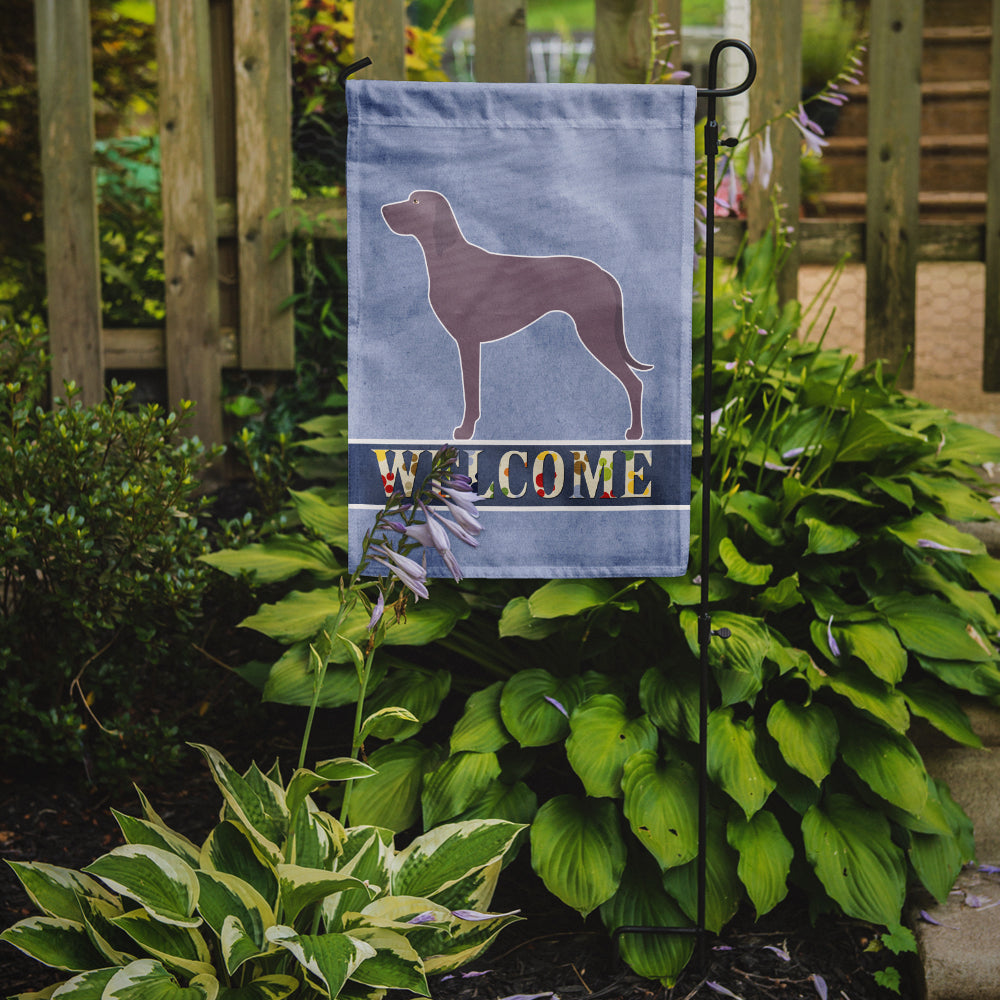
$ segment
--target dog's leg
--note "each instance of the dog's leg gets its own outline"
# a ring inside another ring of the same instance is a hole
[[[465,342],[458,342],[462,372],[464,400],[464,413],[461,425],[454,430],[455,440],[467,440],[472,438],[480,413],[480,381],[481,345],[479,341]]]

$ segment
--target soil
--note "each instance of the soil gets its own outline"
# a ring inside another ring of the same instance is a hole
[[[811,926],[803,899],[789,899],[757,924],[750,913],[740,913],[722,935],[705,941],[706,968],[699,970],[695,959],[672,990],[634,975],[617,957],[595,914],[585,922],[547,893],[523,855],[503,873],[493,907],[501,912],[520,907],[525,920],[503,931],[493,946],[470,967],[450,977],[431,977],[434,1000],[497,1000],[508,997],[573,1000],[686,1000],[735,996],[747,1000],[766,1000],[827,997],[842,1000],[886,1000],[892,995],[874,983],[873,974],[891,964],[902,972],[901,995],[917,996],[911,969],[884,951],[865,950],[874,940],[873,928],[855,921],[826,917]],[[103,794],[59,775],[8,775],[0,780],[0,859],[36,860],[78,869],[123,841],[110,807],[135,815],[140,813],[134,793]],[[168,824],[198,841],[213,825],[221,801],[206,769],[192,750],[192,766],[148,793],[154,806]],[[0,944],[0,996],[40,988],[64,978],[5,944]],[[257,746],[292,746],[291,720],[279,713],[268,720],[268,730],[217,741],[220,749],[237,765],[248,762],[255,736]],[[0,865],[0,928],[33,914],[32,907],[9,867]]]

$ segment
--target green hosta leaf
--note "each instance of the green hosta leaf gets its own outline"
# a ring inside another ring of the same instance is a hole
[[[808,529],[808,541],[805,555],[828,555],[842,552],[852,547],[858,540],[860,536],[852,529],[845,525],[834,525],[815,518],[805,517],[804,522]]]
[[[499,622],[498,633],[500,638],[517,637],[536,640],[542,639],[559,631],[565,626],[557,620],[536,618],[531,614],[528,598],[517,597],[510,600],[504,608]]]
[[[144,844],[119,846],[83,870],[100,878],[111,890],[136,901],[153,917],[165,923],[182,927],[197,927],[202,920],[195,913],[199,892],[198,880],[191,866],[171,852]]]
[[[699,604],[701,599],[701,583],[694,583],[690,572],[687,576],[680,577],[657,578],[652,581],[668,594],[674,604],[684,607]],[[739,589],[737,584],[721,573],[709,575],[709,600],[713,602],[724,600],[732,595]]]
[[[689,926],[690,922],[678,905],[663,889],[655,867],[639,857],[630,858],[616,893],[600,907],[600,915],[608,931],[613,933],[617,928],[638,926],[675,927]],[[670,988],[693,954],[694,940],[693,935],[625,933],[619,939],[620,955],[638,975],[657,980]]]
[[[776,613],[787,610],[804,602],[805,600],[800,591],[799,576],[797,572],[781,579],[778,583],[755,596],[756,606],[763,612],[769,612]]]
[[[945,660],[964,660],[982,662],[996,658],[995,650],[963,616],[933,596],[884,595],[874,598],[875,607],[885,615],[890,624],[897,632],[904,646],[919,654]]]
[[[456,817],[478,799],[486,788],[500,775],[501,769],[495,753],[462,752],[451,756],[436,770],[426,776],[421,799],[425,829]]]
[[[697,781],[689,765],[677,760],[660,760],[652,749],[633,754],[625,763],[622,784],[624,795],[624,813],[635,836],[656,860],[662,870],[687,863],[698,854],[698,829],[697,810],[698,792]]]
[[[607,580],[575,580],[563,579],[550,581],[537,590],[528,599],[529,609],[533,618],[548,619],[579,614],[584,611],[604,605],[615,595],[615,587]]]
[[[350,875],[332,871],[324,871],[295,865],[279,864],[277,868],[281,895],[283,917],[293,922],[304,908],[329,896],[350,889],[358,889],[367,890],[362,881]]]
[[[315,696],[316,675],[311,666],[309,643],[304,641],[291,645],[271,667],[263,684],[262,700],[289,705],[311,705]],[[356,702],[359,694],[359,683],[354,666],[340,666],[331,663],[324,674],[316,707],[335,708]],[[369,682],[369,688],[375,688],[385,676],[389,658],[385,656],[378,656],[374,661]],[[337,648],[344,649],[339,643]]]
[[[419,721],[387,720],[380,725],[379,738],[392,738],[398,741],[409,738],[417,733],[422,725],[435,717],[444,698],[450,689],[452,675],[447,671],[410,667],[393,671],[373,692],[366,702],[366,708],[372,712],[387,708],[402,708],[408,711]]]
[[[569,716],[584,696],[582,681],[577,676],[560,680],[544,669],[528,669],[517,673],[505,683],[500,700],[501,715],[504,726],[522,746],[544,746],[563,739],[569,731]]]
[[[379,739],[391,739],[398,734],[401,739],[418,731],[422,724],[420,719],[406,708],[394,706],[379,709],[365,718],[359,733],[360,739],[365,740],[368,736],[372,735]]]
[[[79,900],[79,896],[89,896],[113,903],[116,899],[95,879],[74,870],[38,862],[7,861],[35,906],[48,916],[59,917],[78,922],[83,916]]]
[[[769,497],[746,490],[740,490],[725,499],[725,513],[740,518],[768,545],[776,547],[782,544],[784,535],[781,525],[780,511],[778,505]]]
[[[756,733],[753,717],[740,722],[733,718],[733,708],[728,707],[712,710],[708,720],[708,773],[712,780],[738,803],[748,818],[760,809],[777,784],[761,767],[756,758]]]
[[[923,513],[911,519],[897,524],[887,526],[886,530],[910,547],[916,549],[921,549],[920,541],[927,541],[943,546],[976,555],[985,554],[985,546],[983,542],[929,513]]]
[[[974,590],[947,578],[927,561],[913,568],[910,579],[919,586],[912,589],[924,589],[935,592],[967,618],[995,636],[1000,629],[1000,617],[997,613],[991,595],[982,591]]]
[[[497,780],[490,783],[481,793],[477,799],[456,818],[462,820],[497,818],[524,825],[531,823],[537,811],[537,795],[523,782],[519,781],[510,785],[501,780]]]
[[[899,687],[912,713],[925,719],[950,738],[963,745],[976,748],[981,747],[983,742],[973,729],[969,718],[952,693],[947,689],[929,679],[927,680],[906,682]]]
[[[271,863],[255,844],[243,825],[225,820],[214,828],[201,848],[200,869],[211,872],[219,872],[232,875],[249,884],[273,907],[277,905],[277,876]]]
[[[288,950],[308,973],[327,990],[331,997],[338,996],[346,981],[365,960],[375,957],[376,950],[365,942],[346,934],[336,933],[317,935],[299,935],[289,926],[278,925],[267,930],[267,937],[270,942]]]
[[[531,827],[531,864],[550,892],[585,916],[612,896],[618,888],[625,867],[626,849],[622,838],[615,804],[605,799],[580,799],[566,794],[549,799],[541,806]]]
[[[369,756],[369,763],[378,771],[376,775],[352,788],[350,804],[350,818],[352,825],[370,825],[400,832],[413,825],[420,816],[420,797],[425,773],[437,765],[439,758],[437,752],[414,741],[406,741],[381,747]]]
[[[503,681],[498,681],[468,697],[462,716],[455,725],[451,736],[450,747],[452,754],[461,751],[494,752],[509,743],[512,738],[503,725],[500,709],[500,697],[503,686]]]
[[[930,834],[915,832],[910,834],[909,859],[921,882],[939,903],[945,903],[964,862],[963,855],[957,839],[953,834]]]
[[[888,495],[893,500],[911,510],[914,504],[913,490],[903,482],[885,477],[868,475],[864,477],[877,488]]]
[[[228,973],[232,975],[243,961],[260,953],[265,950],[264,930],[275,924],[275,918],[271,906],[251,885],[233,876],[222,873],[198,871],[198,878],[200,886],[199,911],[216,935],[225,943],[224,927],[228,920],[238,921],[240,934],[236,935],[239,940],[249,939],[252,949],[249,955],[237,955],[231,947],[224,949]],[[228,936],[232,938],[234,931],[230,930]]]
[[[170,968],[179,970],[188,975],[212,974],[211,956],[206,943],[201,934],[195,929],[163,923],[152,917],[144,910],[138,909],[113,918],[112,923],[123,931],[148,953],[161,961]]]
[[[890,448],[926,444],[926,438],[920,434],[888,421],[870,410],[862,410],[855,416],[843,438],[836,457],[837,462],[859,462],[868,461],[880,456]]]
[[[281,855],[278,846],[287,832],[288,815],[283,788],[265,778],[254,787],[254,783],[237,773],[217,751],[205,745],[192,744],[204,754],[212,772],[214,779],[228,806],[250,833],[267,858],[275,863]]]
[[[743,701],[751,701],[763,685],[763,664],[771,645],[770,634],[762,622],[749,616],[728,612],[715,612],[712,616],[712,630],[728,628],[732,634],[728,638],[714,637],[709,645],[708,657],[723,695],[723,705],[731,705]],[[697,614],[686,610],[681,613],[680,620],[693,655],[700,656]]]
[[[855,718],[851,721],[849,737],[841,741],[840,753],[846,763],[874,792],[906,812],[920,814],[927,799],[927,775],[920,756],[909,739],[900,734]]]
[[[295,510],[304,525],[320,537],[323,541],[346,551],[348,544],[347,526],[348,522],[348,508],[346,502],[331,504],[315,491],[298,491],[290,489],[289,493]]]
[[[807,673],[807,680],[814,689],[825,687],[848,700],[856,707],[868,712],[899,732],[905,732],[909,724],[909,714],[901,694],[883,682],[872,676],[867,669],[841,667],[835,673],[823,674],[813,666]]]
[[[333,781],[354,780],[369,778],[377,774],[376,769],[361,761],[348,757],[332,759],[318,763],[314,770],[297,769],[289,782],[285,797],[287,808],[290,814],[296,813],[307,797],[317,790]]]
[[[987,662],[975,663],[968,661],[952,661],[935,659],[931,657],[918,656],[917,659],[923,670],[950,686],[976,695],[987,696],[1000,695],[1000,670],[992,663]]]
[[[783,833],[775,816],[769,811],[761,810],[748,820],[742,817],[731,819],[726,830],[729,845],[739,852],[737,872],[756,911],[757,918],[768,912],[788,894],[787,880],[795,850]]]
[[[297,536],[272,535],[263,543],[252,543],[237,549],[228,549],[206,554],[198,558],[231,576],[249,575],[255,584],[268,584],[289,579],[300,573],[308,573],[321,580],[330,580],[345,571],[339,566],[328,545],[323,542],[313,541]]]
[[[188,838],[158,823],[129,816],[112,809],[113,814],[127,842],[131,844],[143,844],[155,847],[171,852],[192,866],[197,865],[200,851]]]
[[[834,713],[827,707],[815,701],[806,706],[778,699],[773,705],[767,718],[767,729],[780,747],[782,756],[789,765],[808,777],[818,786],[829,773],[836,757],[839,733]]]
[[[20,921],[0,933],[0,940],[7,942],[40,962],[54,968],[71,971],[81,971],[103,966],[106,962],[95,949],[83,924],[66,918],[35,916]]]
[[[907,655],[893,630],[877,622],[861,622],[832,627],[833,631],[842,651],[851,654],[864,662],[873,675],[891,685],[898,684],[906,671]]]
[[[996,435],[980,428],[950,420],[947,426],[940,449],[937,453],[938,460],[943,462],[958,461],[977,466],[988,461],[995,462],[1000,461],[1000,449]]]
[[[655,749],[658,741],[658,731],[647,715],[631,720],[626,715],[624,702],[615,695],[592,695],[574,710],[570,722],[571,734],[566,743],[566,753],[569,764],[580,778],[588,796],[620,798],[623,766],[628,758],[637,751]]]
[[[728,577],[735,582],[751,586],[762,586],[767,583],[773,570],[773,564],[755,564],[748,561],[741,555],[736,546],[727,536],[719,541],[719,555],[726,567]]]
[[[418,836],[402,851],[398,853],[393,863],[392,892],[396,894],[419,896],[433,899],[449,887],[477,871],[500,861],[513,843],[522,826],[499,820],[477,820],[443,825]]]
[[[369,986],[387,989],[404,989],[422,996],[430,996],[420,956],[403,935],[385,928],[360,926],[351,930],[351,935],[354,939],[363,941],[375,948],[375,955],[363,961],[351,975],[352,980]]]
[[[841,907],[848,916],[878,924],[891,926],[899,923],[905,892],[905,867],[901,850],[892,842],[889,823],[881,813],[863,805],[848,795],[832,794],[822,803],[810,808],[803,819],[802,829],[807,858],[827,892]]]
[[[1000,560],[986,554],[964,559],[964,566],[971,574],[979,585],[994,596],[1000,596]]]
[[[102,995],[102,1000],[216,1000],[219,994],[219,982],[210,974],[201,974],[192,979],[187,987],[180,986],[174,976],[157,961],[148,959],[140,959],[117,971],[108,982]]]
[[[299,980],[290,976],[278,974],[273,974],[260,977],[245,985],[238,987],[223,988],[219,994],[218,1000],[284,1000],[292,995],[300,984]]]
[[[943,476],[927,476],[917,473],[909,473],[906,478],[919,492],[939,506],[944,516],[950,520],[960,522],[995,519],[996,513],[987,499],[954,478]]]
[[[639,689],[639,703],[655,724],[676,739],[697,741],[699,725],[699,679],[696,671],[688,661],[674,661],[669,674],[659,667],[651,667],[642,676]]]
[[[744,890],[737,873],[737,855],[727,844],[725,823],[722,815],[713,810],[708,817],[706,856],[706,897],[705,926],[714,933],[719,933],[724,925],[732,918],[744,896]],[[664,888],[679,904],[686,915],[692,920],[696,920],[698,907],[697,876],[698,861],[694,860],[684,865],[667,870],[662,877]]]

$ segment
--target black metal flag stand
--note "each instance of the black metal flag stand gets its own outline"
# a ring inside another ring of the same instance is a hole
[[[705,250],[706,260],[705,294],[702,477],[702,504],[700,582],[700,605],[698,619],[698,635],[700,652],[698,849],[697,866],[697,918],[695,927],[669,927],[638,925],[621,926],[612,933],[616,944],[622,934],[693,934],[697,936],[698,963],[703,971],[706,966],[706,926],[708,777],[707,772],[707,724],[709,693],[709,648],[712,637],[728,638],[729,629],[712,630],[709,607],[709,581],[711,504],[708,486],[711,473],[711,431],[714,258],[716,159],[722,146],[733,147],[739,141],[735,138],[720,139],[716,111],[717,98],[738,95],[748,90],[756,76],[756,58],[748,43],[734,39],[723,39],[714,46],[709,59],[707,88],[698,90],[698,96],[707,98],[707,120],[703,130],[707,169]],[[743,83],[731,88],[717,88],[718,64],[722,51],[733,47],[743,52],[748,64],[748,71]],[[349,76],[371,64],[371,59],[365,57],[339,71],[338,82],[343,89]]]

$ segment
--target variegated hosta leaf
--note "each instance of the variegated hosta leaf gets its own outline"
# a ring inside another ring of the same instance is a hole
[[[626,847],[621,835],[616,804],[606,799],[581,799],[568,794],[551,798],[541,806],[532,825],[530,836],[533,867],[553,894],[585,916],[614,894],[619,885],[626,861]]]
[[[290,926],[276,925],[266,932],[269,941],[289,951],[312,979],[326,989],[331,997],[337,996],[347,980],[364,961],[375,956],[375,949],[365,942],[342,933],[333,933],[318,935],[298,935]]]
[[[489,910],[497,885],[500,873],[508,856],[506,855],[494,862],[473,872],[434,895],[435,901],[451,910],[467,908],[483,911]],[[519,840],[526,829],[522,826],[515,838],[515,843]]]
[[[740,853],[737,872],[759,917],[768,912],[788,894],[787,879],[795,850],[783,833],[775,816],[769,811],[761,810],[748,820],[740,815],[730,820],[727,830],[727,838],[730,845]]]
[[[658,741],[658,731],[649,717],[645,715],[629,720],[625,710],[625,703],[615,695],[592,695],[572,712],[570,723],[571,734],[566,742],[566,753],[570,765],[581,780],[588,796],[618,798],[622,795],[621,787],[623,767],[627,759],[639,750],[654,750]]]
[[[282,908],[285,919],[294,921],[304,908],[333,894],[349,889],[360,889],[369,893],[369,899],[374,895],[374,891],[369,889],[359,878],[336,871],[325,871],[293,865],[279,864],[277,869],[279,878]]]
[[[78,921],[83,917],[79,897],[86,895],[113,903],[117,900],[96,879],[75,870],[38,862],[8,861],[9,865],[36,907],[46,915]]]
[[[753,717],[740,721],[733,719],[733,707],[714,709],[708,719],[707,767],[710,778],[739,804],[748,818],[761,808],[777,784],[758,763],[756,752],[756,735]]]
[[[657,861],[662,870],[686,863],[698,854],[698,825],[697,812],[698,790],[697,782],[689,764],[676,760],[661,761],[653,750],[647,750],[635,754],[625,762],[622,784],[624,795],[624,813],[636,837]]]
[[[439,758],[437,752],[412,740],[382,746],[369,756],[369,763],[379,772],[372,778],[362,782],[352,788],[350,804],[350,825],[369,825],[387,828],[395,832],[401,832],[414,824],[420,816],[420,795],[425,772],[437,765]]]
[[[210,974],[196,976],[187,987],[180,986],[174,976],[158,962],[150,959],[141,959],[117,971],[109,981],[102,996],[102,1000],[216,1000],[219,994],[219,982]]]
[[[452,754],[462,751],[495,752],[510,742],[511,737],[503,724],[500,708],[500,696],[504,685],[502,681],[498,681],[473,694],[468,699],[462,716],[455,725],[451,736],[450,749]]]
[[[33,998],[51,997],[57,1000],[101,1000],[106,986],[118,971],[120,967],[117,966],[92,970],[73,977],[60,985],[54,990],[50,988],[43,993],[19,994],[14,1000]]]
[[[522,826],[501,820],[482,820],[446,824],[419,836],[394,858],[391,879],[391,891],[395,894],[422,896],[432,898],[467,876],[500,860],[510,848]]]
[[[187,838],[164,826],[150,821],[129,816],[113,809],[111,810],[127,842],[131,844],[143,844],[160,848],[176,855],[193,867],[197,866],[200,852],[198,847]]]
[[[341,850],[345,834],[338,820],[314,806],[311,799],[307,799],[303,807],[298,809],[293,818],[289,839],[285,846],[285,855],[288,862],[310,868],[329,869],[336,867],[336,860]]]
[[[831,794],[821,803],[810,808],[803,819],[802,827],[806,856],[826,890],[848,916],[882,925],[892,925],[899,922],[905,891],[905,866],[901,849],[892,842],[889,823],[881,813],[865,806],[847,794]]]
[[[112,922],[124,912],[120,902],[110,903],[103,899],[87,896],[80,899],[85,924],[92,942],[105,958],[105,964],[123,966],[140,957],[139,950],[133,941]]]
[[[85,871],[98,877],[112,890],[138,902],[151,916],[164,923],[185,927],[197,927],[202,920],[195,913],[199,891],[198,880],[192,867],[172,852],[143,844],[126,844],[113,850],[86,867]]]
[[[217,1000],[284,1000],[292,995],[300,986],[300,980],[288,975],[273,974],[259,977],[251,982],[238,987],[223,987],[219,994]]]
[[[439,974],[455,970],[474,960],[487,949],[502,929],[512,923],[522,919],[516,911],[502,914],[480,914],[474,919],[466,919],[462,916],[469,911],[453,910],[455,919],[450,932],[424,960],[424,969],[427,974]]]
[[[112,922],[148,953],[159,959],[168,967],[181,970],[189,975],[207,974],[212,972],[211,956],[204,938],[199,932],[191,928],[162,923],[151,917],[145,910],[138,909],[113,918]]]
[[[642,926],[665,927],[688,927],[692,924],[675,901],[663,889],[655,863],[638,855],[630,859],[616,893],[600,907],[600,914],[607,931],[613,932],[620,927]],[[694,945],[694,936],[689,934],[642,934],[622,934],[619,939],[620,954],[632,969],[641,976],[658,980],[666,986],[672,986],[690,959]]]
[[[705,926],[714,933],[719,933],[724,925],[732,918],[744,896],[744,890],[737,874],[737,857],[726,841],[725,822],[721,814],[713,810],[708,816],[706,859],[706,891]],[[665,889],[678,903],[691,920],[697,920],[697,869],[697,859],[663,873],[662,882]]]
[[[285,837],[289,818],[283,789],[258,771],[248,772],[248,776],[240,776],[217,750],[204,745],[192,744],[202,752],[208,762],[215,781],[228,807],[239,821],[245,826],[268,859],[276,864],[280,857],[279,845]]]
[[[319,763],[313,770],[303,768],[296,770],[289,783],[285,795],[286,806],[289,814],[294,815],[306,798],[318,789],[333,781],[367,778],[376,774],[376,769],[354,758],[336,758]]]
[[[243,936],[250,939],[256,954],[266,950],[264,931],[275,923],[275,916],[270,905],[251,885],[226,873],[198,871],[200,894],[198,907],[201,914],[218,937],[222,940],[224,926],[229,919],[237,920]],[[226,949],[227,971],[232,975],[240,963],[250,956],[242,956],[237,964],[231,966],[229,961],[232,949]]]
[[[843,741],[841,755],[849,767],[878,795],[907,812],[919,815],[927,802],[928,788],[927,775],[920,755],[907,737],[856,718],[851,725],[850,738]]]
[[[273,908],[277,905],[278,885],[277,876],[273,866],[250,836],[243,825],[232,821],[224,821],[216,826],[202,846],[199,868],[206,871],[217,871],[232,875],[251,885]]]
[[[579,677],[559,679],[545,669],[529,669],[518,672],[505,683],[500,700],[501,716],[504,726],[523,747],[548,745],[564,738],[569,730],[568,717],[584,696],[583,683]]]
[[[327,930],[343,930],[342,919],[345,912],[362,910],[371,901],[371,892],[386,892],[389,884],[392,849],[391,832],[372,827],[352,827],[347,832],[337,869],[341,874],[354,876],[368,887],[348,889],[326,898],[322,902],[324,925]]]
[[[480,798],[484,791],[500,774],[501,769],[495,753],[462,752],[452,755],[434,771],[426,775],[421,799],[424,826],[430,828],[455,817]]]
[[[350,979],[368,986],[389,989],[403,989],[425,997],[430,995],[421,957],[403,935],[385,928],[360,926],[350,932],[352,938],[366,942],[375,950],[375,955],[363,961],[351,975]]]
[[[105,966],[105,960],[95,949],[82,923],[64,918],[41,916],[33,916],[20,921],[0,933],[0,940],[9,943],[38,961],[53,968],[76,972]]]
[[[830,772],[835,758],[839,737],[839,731],[833,712],[826,706],[815,701],[806,706],[778,699],[772,706],[767,719],[767,730],[779,745],[784,760],[792,767],[809,778],[818,786]]]

